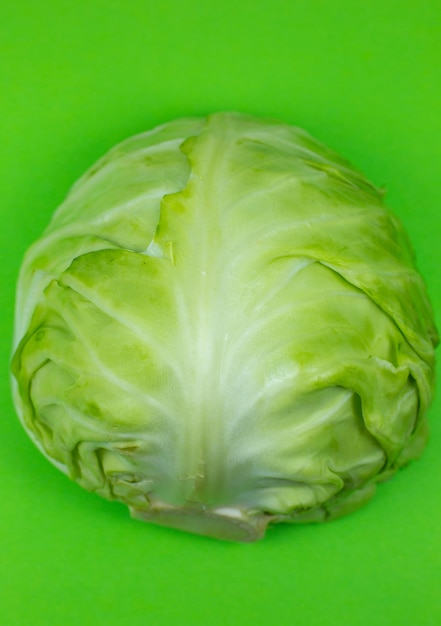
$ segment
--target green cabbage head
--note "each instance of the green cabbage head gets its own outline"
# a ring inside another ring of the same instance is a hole
[[[18,414],[37,447],[59,468],[86,489],[126,504],[135,518],[229,540],[252,541],[263,536],[268,523],[326,521],[351,511],[370,499],[379,483],[421,452],[427,440],[426,413],[432,396],[436,332],[423,280],[415,269],[412,251],[401,224],[383,205],[382,194],[348,163],[299,128],[230,112],[202,118],[177,120],[123,142],[110,151],[75,184],[41,238],[27,251],[19,277],[13,361],[13,391]]]

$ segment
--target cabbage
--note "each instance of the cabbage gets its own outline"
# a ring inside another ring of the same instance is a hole
[[[233,112],[175,121],[125,141],[110,151],[76,183],[41,237],[27,252],[19,277],[13,361],[13,392],[18,413],[32,440],[53,463],[84,488],[127,505],[135,518],[228,540],[251,541],[262,538],[269,523],[325,521],[350,512],[370,499],[379,483],[421,452],[427,440],[427,412],[433,389],[436,332],[423,280],[415,269],[411,247],[399,221],[383,205],[382,194],[347,162],[298,128]]]

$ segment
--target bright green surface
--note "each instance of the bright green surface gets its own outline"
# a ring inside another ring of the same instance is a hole
[[[441,513],[441,427],[439,398],[431,410],[432,440],[423,458],[380,488],[374,500],[360,512],[325,526],[280,527],[269,532],[263,543],[245,546],[225,544],[131,521],[125,509],[83,491],[60,474],[35,449],[16,420],[9,397],[8,369],[14,285],[23,251],[41,232],[69,187],[89,165],[120,139],[176,117],[232,109],[273,117],[302,126],[358,165],[378,185],[387,186],[389,204],[401,217],[409,231],[441,325],[441,281],[439,275],[440,188],[441,4],[435,0],[422,2],[329,0],[202,3],[137,1],[28,2],[7,0],[0,7],[0,115],[2,131],[0,146],[1,246],[1,402],[2,406],[0,472],[3,477],[0,523],[0,623],[6,626],[40,626],[112,624],[169,626],[307,624],[314,626],[438,626],[441,622],[441,539],[438,526]]]

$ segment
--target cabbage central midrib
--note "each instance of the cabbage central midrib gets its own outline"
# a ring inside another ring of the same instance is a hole
[[[189,500],[208,502],[211,494],[221,494],[222,470],[225,453],[225,434],[221,426],[225,419],[221,385],[221,358],[224,347],[225,317],[222,312],[228,305],[228,273],[223,270],[228,258],[225,239],[222,230],[222,183],[226,149],[210,135],[209,129],[206,136],[197,140],[196,150],[203,150],[203,171],[195,172],[184,192],[189,213],[188,232],[183,234],[185,243],[177,247],[176,267],[177,271],[175,287],[179,292],[178,300],[184,298],[186,311],[185,316],[190,324],[187,347],[190,354],[188,369],[192,419],[189,424],[183,457],[187,466],[186,474],[193,477],[195,488]],[[188,468],[189,458],[194,460],[192,468]]]

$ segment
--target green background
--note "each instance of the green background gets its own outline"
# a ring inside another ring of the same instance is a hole
[[[440,397],[431,408],[432,440],[423,458],[380,487],[374,500],[365,509],[329,525],[276,527],[258,544],[236,546],[131,521],[124,507],[85,492],[58,472],[35,449],[17,422],[9,394],[8,368],[16,275],[25,249],[41,233],[55,207],[82,172],[117,141],[178,116],[203,115],[216,110],[235,110],[278,118],[303,127],[358,165],[378,185],[387,187],[389,205],[400,215],[410,233],[440,324],[441,296],[439,237],[441,206],[441,3],[435,0],[240,0],[208,1],[182,0],[3,0],[0,10],[0,140],[1,272],[0,571],[0,625],[11,626],[127,625],[232,626],[307,624],[314,626],[439,626],[441,622],[441,442]]]

